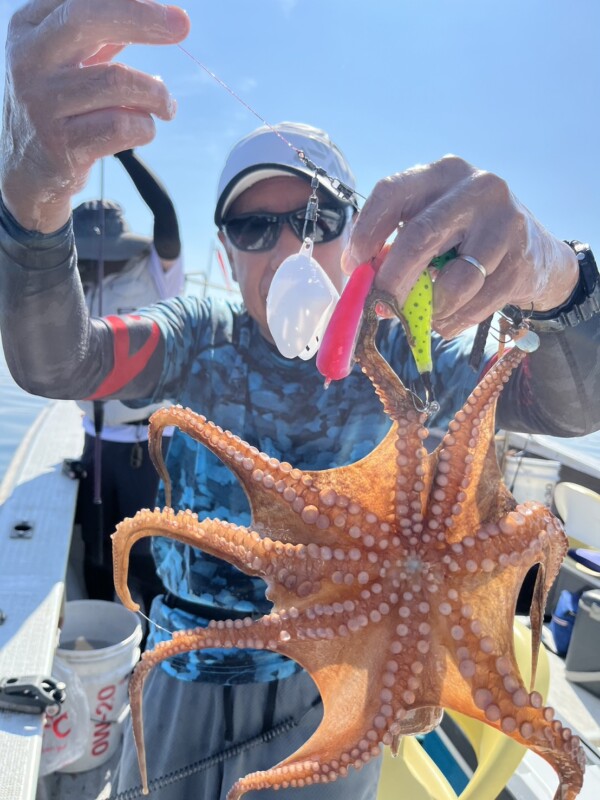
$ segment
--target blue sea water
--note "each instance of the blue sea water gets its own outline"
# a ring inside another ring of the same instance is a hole
[[[42,409],[50,401],[29,394],[18,387],[12,378],[6,364],[3,350],[0,345],[0,484],[23,436]]]

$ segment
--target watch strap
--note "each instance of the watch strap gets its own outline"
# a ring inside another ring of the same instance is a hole
[[[590,319],[600,312],[600,278],[596,261],[588,244],[574,240],[566,242],[576,253],[579,266],[579,281],[571,295],[562,305],[548,311],[523,313],[531,329],[537,333],[558,332],[570,327],[574,327]]]

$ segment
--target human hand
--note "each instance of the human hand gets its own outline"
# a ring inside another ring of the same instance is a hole
[[[434,275],[433,326],[444,337],[451,338],[507,304],[518,306],[525,310],[545,311],[560,305],[569,297],[578,280],[577,258],[569,246],[553,237],[514,196],[505,182],[495,175],[478,169],[458,157],[447,156],[431,165],[419,166],[379,181],[359,214],[342,261],[344,270],[350,274],[359,264],[378,255],[386,241],[396,230],[397,235],[386,254],[375,280],[377,288],[392,294],[402,307],[413,284],[432,259],[455,247],[460,255],[472,257],[485,267],[486,277],[472,264],[459,257],[447,263],[442,270]]]
[[[48,233],[60,228],[69,218],[71,196],[81,190],[95,161],[104,156],[152,141],[155,134],[154,115],[167,121],[174,116],[176,105],[161,79],[111,61],[128,43],[169,44],[181,41],[189,32],[189,19],[182,9],[145,0],[31,0],[13,15],[9,28],[6,51],[6,81],[3,128],[0,146],[0,181],[5,204],[20,224],[27,229]]]

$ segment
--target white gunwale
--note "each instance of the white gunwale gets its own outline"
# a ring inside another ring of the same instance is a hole
[[[13,459],[0,489],[0,607],[6,619],[0,626],[0,677],[22,677],[28,675],[50,675],[57,640],[78,484],[62,473],[63,458],[77,458],[82,451],[83,435],[80,411],[72,401],[57,401],[45,406],[25,437]],[[0,800],[31,800],[35,797],[42,741],[42,716],[0,710]],[[14,538],[14,526],[25,522],[33,528],[30,538]]]

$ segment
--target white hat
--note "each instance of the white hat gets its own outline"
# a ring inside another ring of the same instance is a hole
[[[283,122],[273,126],[261,126],[238,142],[229,153],[219,181],[214,219],[217,226],[221,226],[232,203],[244,191],[259,181],[283,174],[296,174],[310,180],[315,173],[299,157],[296,151],[289,146],[284,139],[306,155],[318,167],[324,169],[327,174],[317,176],[321,187],[341,202],[349,203],[357,207],[357,199],[354,193],[348,201],[332,186],[331,180],[337,180],[351,188],[355,189],[355,178],[343,154],[324,131],[302,123]],[[281,134],[282,139],[275,131]]]

